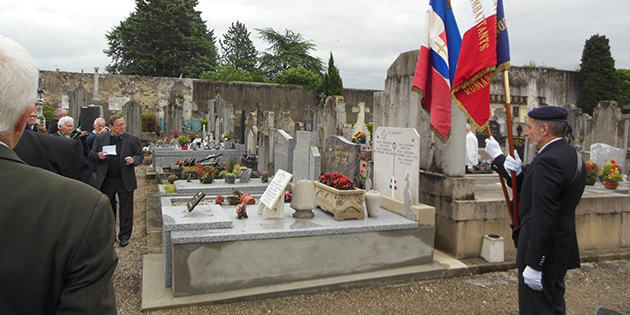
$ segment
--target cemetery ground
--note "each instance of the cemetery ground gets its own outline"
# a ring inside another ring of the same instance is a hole
[[[352,314],[518,314],[517,286],[515,269],[451,278],[445,278],[394,285],[387,285],[275,298],[219,304],[200,305],[146,312],[148,314]],[[142,266],[143,255],[161,253],[161,231],[147,227],[147,197],[157,192],[157,183],[143,179],[147,166],[142,165],[136,168],[138,179],[138,188],[135,192],[134,217],[134,232],[129,246],[122,248],[115,246],[120,260],[113,278],[119,314],[141,314]],[[583,263],[582,268],[570,271],[566,277],[567,291],[567,314],[594,314],[597,305],[630,314],[630,260],[604,260],[596,263]],[[479,259],[462,261],[473,266]]]

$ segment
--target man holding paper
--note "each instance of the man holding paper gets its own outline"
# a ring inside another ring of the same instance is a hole
[[[133,198],[134,190],[138,187],[134,167],[141,164],[144,158],[141,145],[137,136],[125,132],[125,123],[124,118],[118,115],[112,115],[109,120],[110,132],[99,134],[96,138],[89,154],[89,159],[98,164],[96,179],[96,188],[101,190],[109,199],[116,218],[116,195],[118,195],[120,206],[119,230],[118,237],[120,247],[128,246],[133,226]]]

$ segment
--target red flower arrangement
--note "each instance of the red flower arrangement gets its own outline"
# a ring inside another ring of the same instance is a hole
[[[339,174],[336,172],[332,173],[326,173],[320,177],[320,182],[328,186],[341,190],[351,190],[355,188],[355,183],[349,178],[342,174]]]

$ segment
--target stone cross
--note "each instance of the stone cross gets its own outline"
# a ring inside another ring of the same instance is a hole
[[[365,126],[365,114],[370,112],[370,109],[365,107],[365,102],[361,102],[357,104],[359,105],[353,107],[352,110],[353,113],[358,113],[357,116],[357,125],[361,124]]]
[[[103,105],[103,102],[100,100],[98,95],[99,91],[99,75],[98,71],[99,69],[100,68],[96,67],[94,69],[94,92],[93,96],[91,100],[91,103],[95,105]]]

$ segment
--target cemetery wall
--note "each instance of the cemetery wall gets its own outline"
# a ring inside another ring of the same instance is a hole
[[[319,103],[319,99],[309,90],[304,90],[301,86],[263,83],[237,82],[218,82],[195,79],[103,74],[99,74],[98,89],[98,97],[103,103],[105,115],[109,115],[109,97],[132,97],[141,105],[143,113],[155,113],[156,108],[165,106],[172,94],[183,96],[185,100],[194,102],[196,106],[193,110],[192,117],[204,117],[207,113],[207,100],[214,99],[218,92],[223,99],[232,104],[235,110],[244,110],[251,112],[257,110],[256,103],[261,102],[261,110],[278,112],[289,110],[294,121],[305,121],[307,113],[304,109],[308,107],[316,107]],[[67,95],[81,84],[90,92],[94,92],[94,73],[80,73],[57,71],[40,71],[45,104],[57,107],[61,102],[62,95]],[[378,90],[344,89],[344,94],[349,122],[356,121],[356,113],[352,113],[352,107],[364,101],[367,107],[372,109],[373,95]]]

